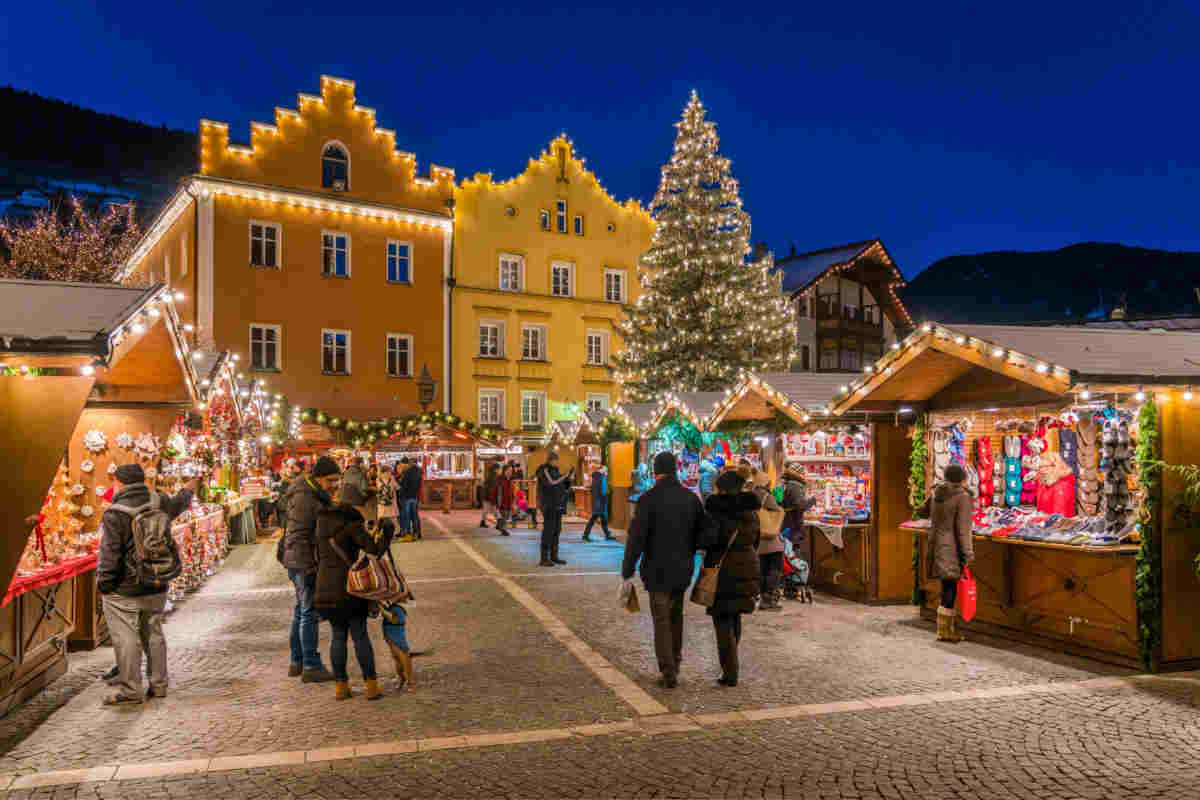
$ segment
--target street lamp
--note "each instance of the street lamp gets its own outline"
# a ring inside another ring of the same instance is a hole
[[[428,410],[428,406],[432,404],[435,398],[437,382],[430,375],[427,364],[424,367],[421,375],[417,382],[418,390],[418,401],[422,408],[423,413]]]

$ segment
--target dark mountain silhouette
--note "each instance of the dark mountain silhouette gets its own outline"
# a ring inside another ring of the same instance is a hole
[[[94,203],[110,199],[136,199],[142,217],[153,214],[172,192],[179,178],[195,171],[198,165],[196,133],[153,126],[7,87],[0,88],[0,117],[11,122],[0,127],[0,211],[17,214],[75,193]]]
[[[1153,250],[1106,243],[1080,243],[1057,250],[1030,252],[1006,251],[954,256],[938,260],[912,279],[901,295],[915,320],[931,319],[942,322],[1008,323],[1030,321],[1058,321],[1108,316],[1116,306],[1124,306],[1130,315],[1200,313],[1200,253]]]

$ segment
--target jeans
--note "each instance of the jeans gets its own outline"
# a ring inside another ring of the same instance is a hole
[[[949,609],[954,609],[956,604],[957,586],[957,579],[941,579],[941,607]]]
[[[168,684],[166,644],[162,626],[167,594],[163,593],[128,598],[114,593],[104,595],[103,610],[113,644],[119,672],[119,695],[142,700],[142,659],[144,654],[147,660],[146,669],[151,689],[165,693]]]
[[[660,671],[665,675],[678,676],[682,655],[683,627],[683,604],[685,589],[667,592],[649,592],[650,607],[654,628],[655,649]]]
[[[404,534],[413,534],[417,533],[419,526],[419,522],[417,518],[417,498],[401,498],[398,502],[398,523],[400,532]]]
[[[347,667],[348,657],[347,641],[348,637],[353,639],[356,658],[361,669],[364,680],[372,680],[377,678],[373,648],[367,632],[367,616],[354,616],[331,620],[332,634],[330,646],[330,660],[335,680],[348,681]]]
[[[313,607],[316,585],[316,574],[289,568],[288,573],[295,590],[296,599],[290,636],[291,664],[299,664],[305,669],[320,669],[322,665],[318,651],[318,635],[317,618]]]
[[[541,538],[541,548],[544,554],[550,554],[552,558],[557,555],[562,524],[563,512],[558,509],[543,509],[544,520]]]
[[[761,578],[760,585],[760,591],[763,598],[768,598],[777,589],[782,570],[783,552],[778,552],[759,556]]]
[[[728,680],[737,680],[739,671],[738,650],[742,629],[740,612],[730,614],[714,614],[712,618],[716,636],[719,659],[723,676]]]
[[[608,526],[607,514],[602,512],[596,512],[591,515],[583,533],[584,537],[589,536],[594,522],[599,520],[606,539],[611,537]]]

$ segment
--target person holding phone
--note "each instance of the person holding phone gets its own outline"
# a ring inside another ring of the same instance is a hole
[[[574,467],[564,475],[558,469],[559,455],[552,451],[545,462],[535,472],[538,483],[538,500],[544,516],[541,540],[541,560],[538,566],[548,566],[563,565],[568,563],[559,557],[559,543],[567,496],[574,474]]]

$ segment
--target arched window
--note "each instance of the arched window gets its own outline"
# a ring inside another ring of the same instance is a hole
[[[339,143],[329,143],[324,149],[322,156],[322,187],[342,191],[349,190],[349,159],[345,148]]]

